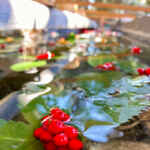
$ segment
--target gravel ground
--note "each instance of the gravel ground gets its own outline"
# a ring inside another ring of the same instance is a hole
[[[139,40],[145,38],[143,39],[147,40],[145,39],[150,40],[150,17],[148,16],[143,16],[145,17],[140,17],[136,19],[131,22],[127,23],[122,23],[118,25],[116,25],[115,29],[116,27],[116,29],[128,34],[134,35],[139,37]]]
[[[87,150],[150,150],[150,144],[147,142],[135,142],[120,140],[114,140],[110,142],[105,144],[90,144],[89,149]]]
[[[141,17],[137,18],[131,22],[122,24],[121,27],[122,29],[126,28],[124,29],[131,29],[135,31],[140,31],[144,33],[149,33],[150,31],[150,17],[148,16],[143,16],[145,17]]]

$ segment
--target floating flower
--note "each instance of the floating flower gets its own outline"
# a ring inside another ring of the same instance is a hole
[[[112,36],[116,36],[114,37],[118,36],[118,33],[117,32],[112,32]]]
[[[65,38],[61,37],[63,38],[60,38],[57,42],[60,44],[65,44],[63,45],[68,44],[68,42]]]
[[[10,37],[8,37],[4,40],[9,43],[10,43],[14,41],[14,38]]]
[[[113,33],[109,30],[105,32],[106,36],[111,36],[112,34]]]
[[[50,35],[52,38],[56,38],[60,35],[56,32],[51,32]]]

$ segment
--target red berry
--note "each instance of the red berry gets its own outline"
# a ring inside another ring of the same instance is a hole
[[[69,121],[70,121],[70,116],[66,113],[62,114],[64,115],[62,119],[62,121],[66,121],[64,122]]]
[[[47,119],[49,116],[50,115],[47,115],[45,116],[41,119],[42,121]]]
[[[17,50],[21,53],[23,52],[23,48],[21,47]]]
[[[99,65],[95,68],[100,69],[107,71],[112,71],[116,70],[116,68],[113,63],[109,62],[102,65]]]
[[[77,139],[74,139],[70,141],[69,144],[69,148],[72,150],[79,150],[83,148],[83,143],[81,141]]]
[[[142,68],[138,68],[137,71],[139,74],[140,75],[144,75],[145,74],[145,70]]]
[[[54,143],[50,142],[46,144],[44,144],[44,146],[45,150],[56,150],[56,147]]]
[[[44,131],[45,130],[41,127],[39,128],[37,128],[34,132],[34,137],[38,138],[38,140]]]
[[[140,54],[141,52],[141,48],[137,47],[133,47],[131,51],[133,54]]]
[[[6,45],[4,44],[0,44],[0,49],[5,49],[6,47]]]
[[[64,147],[60,146],[62,147],[57,147],[57,150],[70,150],[66,147]]]
[[[150,68],[148,68],[145,70],[145,74],[149,76],[150,74]]]
[[[47,120],[43,122],[42,121],[42,126],[48,128],[48,127],[50,124],[50,120],[49,119]]]
[[[98,69],[104,69],[103,65],[99,65],[95,67]]]
[[[44,53],[46,54],[43,54],[36,56],[36,59],[39,60],[45,60],[49,58],[49,54],[48,53]]]
[[[56,120],[52,120],[49,125],[48,127],[48,131],[53,134],[57,134],[63,132],[64,128],[64,123],[62,121]]]
[[[54,53],[50,53],[49,51],[45,53],[37,56],[36,57],[37,60],[48,60],[55,56],[55,54]]]
[[[53,53],[51,53],[51,58],[55,57],[55,54]]]
[[[64,146],[68,144],[68,138],[66,134],[62,133],[58,134],[54,137],[53,141],[54,140],[55,145],[60,146]]]
[[[50,111],[51,114],[54,114],[58,112],[62,112],[62,110],[57,107],[56,108],[52,108]]]
[[[50,111],[52,115],[53,120],[54,119],[55,119],[63,121],[69,121],[70,120],[70,116],[58,108],[54,108]]]
[[[75,127],[66,125],[64,129],[64,133],[68,136],[68,138],[72,139],[77,137],[78,135],[78,131]]]
[[[40,136],[40,140],[43,142],[50,142],[52,139],[52,137],[49,132],[45,130]]]
[[[41,119],[42,123],[42,124],[44,127],[48,127],[48,126],[50,123],[50,117],[51,116],[47,115],[45,116]]]
[[[109,62],[107,63],[106,63],[102,66],[104,66],[104,70],[114,71],[116,69],[114,65],[112,64],[114,63]]]

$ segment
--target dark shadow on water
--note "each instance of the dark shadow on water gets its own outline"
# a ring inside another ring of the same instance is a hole
[[[13,72],[7,75],[7,76],[0,80],[0,99],[1,99],[9,94],[9,93],[20,90],[25,83],[31,81],[32,81],[35,76],[35,74],[32,74],[18,73]]]

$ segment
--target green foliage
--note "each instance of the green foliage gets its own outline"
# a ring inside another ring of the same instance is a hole
[[[149,93],[150,87],[149,82],[150,84],[150,80],[148,77],[142,76],[144,77],[139,77],[134,79],[128,78],[122,78],[121,80],[113,82],[110,88],[105,89],[104,91],[99,93],[97,97],[97,95],[95,96],[94,94],[95,99],[93,102],[95,105],[100,107],[100,109],[102,109],[113,118],[114,121],[119,123],[120,124],[127,122],[130,119],[134,116],[138,115],[141,111],[145,109],[149,106],[150,106],[150,102],[147,100],[146,95],[147,94]]]
[[[95,73],[84,73],[77,77],[78,82],[77,82],[81,88],[84,88],[86,92],[87,96],[92,95],[95,93],[96,94],[100,91],[107,87],[109,87],[111,85],[112,81],[116,80],[121,78],[123,74],[120,72],[115,72],[111,71],[113,72],[109,72]]]
[[[144,67],[144,65],[140,63],[139,62],[136,58],[130,57],[123,59],[118,59],[120,60],[116,61],[116,66],[120,68],[120,70],[126,73],[132,74],[136,74],[137,70],[137,68],[142,67]]]
[[[4,38],[3,40],[2,37],[0,40],[0,44],[2,44],[6,42]]]
[[[27,106],[22,109],[22,113],[23,115],[26,120],[27,121],[34,126],[36,126],[39,122],[43,115],[49,111],[48,110],[46,103],[46,99],[45,101],[42,97],[39,97],[29,103]],[[44,110],[38,112],[38,107],[39,109],[41,105],[43,109],[44,107]],[[44,112],[44,114],[42,113]]]
[[[102,64],[109,62],[113,62],[118,69],[119,70],[125,73],[130,74],[136,74],[136,72],[137,68],[145,66],[141,64],[140,64],[138,60],[135,58],[131,57],[131,56],[119,59],[120,58],[115,57],[115,55],[107,54],[101,54],[103,55],[95,56],[90,56],[88,57],[88,61],[89,65],[92,65],[90,66],[95,67]]]
[[[31,126],[21,122],[19,122],[10,121],[4,125],[0,128],[0,149],[3,150],[35,150],[42,150],[43,148],[41,144],[33,137],[33,132],[35,128],[34,128]]]
[[[67,38],[67,42],[68,41],[72,43],[75,43],[75,38],[76,40],[75,34],[73,32],[69,34]]]
[[[79,128],[80,131],[82,131],[83,135],[93,140],[98,141],[97,136],[96,136],[93,128],[100,130],[106,127],[110,129],[119,125],[126,122],[134,116],[137,116],[141,111],[146,109],[150,104],[150,103],[146,97],[150,90],[150,79],[145,76],[134,78],[129,77],[121,78],[121,73],[113,72],[109,72],[103,73],[100,77],[100,73],[83,74],[78,77],[78,82],[76,82],[76,86],[81,90],[73,90],[68,87],[64,89],[65,90],[56,94],[58,95],[51,94],[47,94],[38,98],[37,98],[30,103],[22,110],[22,115],[23,113],[25,119],[33,126],[37,126],[41,118],[48,113],[50,108],[54,107],[58,107],[64,110],[70,114],[72,119],[69,123]],[[99,141],[106,139],[105,135],[110,130],[106,130],[102,135],[99,132]],[[104,86],[106,81],[102,77],[108,75],[107,77],[109,85]]]
[[[101,64],[107,63],[108,62],[112,62],[116,60],[117,59],[114,55],[108,54],[101,54],[103,55],[95,56],[89,56],[88,58],[88,62],[91,66],[95,67]]]
[[[15,64],[10,67],[11,69],[12,70],[18,72],[25,71],[31,69],[35,67],[41,67],[46,65],[47,64],[46,61],[29,61],[31,62],[27,61],[29,62],[23,62]]]
[[[4,124],[5,125],[6,122],[8,122],[2,119],[0,119],[0,126],[1,128]]]

